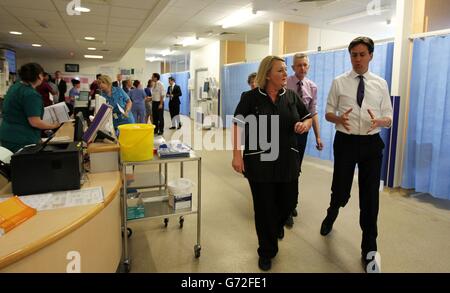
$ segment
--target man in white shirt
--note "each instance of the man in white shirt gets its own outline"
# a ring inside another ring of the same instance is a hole
[[[164,98],[166,94],[164,86],[160,80],[160,74],[156,73],[152,74],[153,87],[151,91],[152,93],[152,107],[153,123],[156,127],[155,130],[155,134],[159,135],[163,135],[164,129]]]
[[[353,70],[338,77],[334,80],[328,97],[326,112],[326,120],[336,124],[336,134],[334,142],[334,170],[330,205],[320,231],[321,235],[325,236],[329,234],[337,217],[340,208],[346,205],[350,196],[355,167],[358,163],[359,177],[360,224],[362,231],[362,259],[365,270],[372,259],[368,259],[377,249],[377,220],[379,205],[379,195],[380,177],[384,144],[379,134],[382,128],[387,128],[391,126],[393,112],[387,82],[383,79],[369,72],[369,64],[373,57],[374,43],[369,37],[358,37],[350,43],[349,48]]]

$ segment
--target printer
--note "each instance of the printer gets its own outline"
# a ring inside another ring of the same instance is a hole
[[[75,142],[50,145],[46,143],[24,147],[11,157],[11,172],[12,190],[15,195],[26,195],[44,193],[55,191],[63,191],[67,190],[80,189],[83,168],[82,161],[82,148],[80,143]]]

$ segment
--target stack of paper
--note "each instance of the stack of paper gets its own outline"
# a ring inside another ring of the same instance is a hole
[[[43,120],[50,123],[62,123],[70,120],[69,114],[69,110],[65,102],[60,102],[62,103],[55,104],[44,108],[44,113]]]

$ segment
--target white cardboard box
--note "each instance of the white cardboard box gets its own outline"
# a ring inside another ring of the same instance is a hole
[[[118,165],[119,157],[119,153],[117,152],[103,152],[99,153],[91,153],[90,156],[90,172],[93,173],[110,172],[119,170],[119,163]]]
[[[188,193],[190,194],[179,195],[175,195],[169,194],[169,206],[170,206],[176,210],[181,209],[188,209],[192,208],[192,193]]]

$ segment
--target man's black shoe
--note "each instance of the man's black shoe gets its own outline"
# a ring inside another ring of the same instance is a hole
[[[339,211],[338,209],[334,209],[330,207],[327,210],[327,215],[325,219],[323,221],[321,226],[320,233],[322,236],[326,236],[327,235],[332,231],[333,225],[338,215]]]
[[[321,226],[320,233],[322,236],[326,236],[332,231],[333,223],[335,222],[331,222],[327,216],[323,221]]]
[[[173,126],[168,129],[174,130],[172,129],[176,129],[177,128]]]
[[[258,265],[261,270],[266,271],[270,270],[271,268],[271,260],[270,258],[260,257],[259,258]]]
[[[297,217],[298,215],[297,209],[294,209],[292,213],[293,218],[294,217]]]
[[[293,227],[294,223],[294,221],[292,215],[290,215],[286,221],[285,224],[286,227],[290,229]]]
[[[177,128],[178,129],[180,129],[182,126],[181,122]]]
[[[279,232],[278,237],[278,239],[282,240],[284,237],[284,228],[282,227]]]

